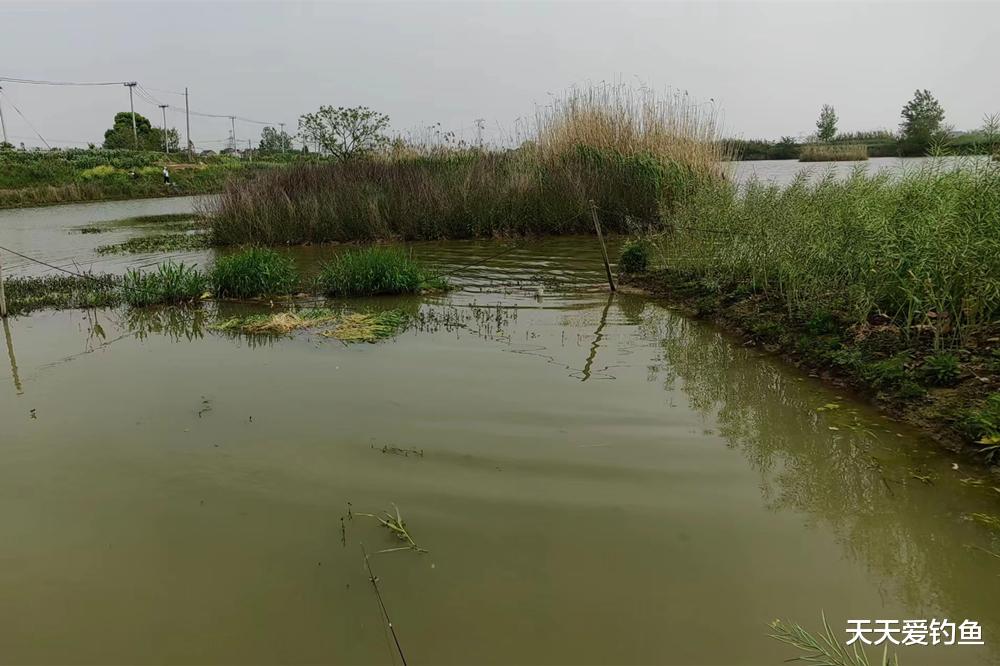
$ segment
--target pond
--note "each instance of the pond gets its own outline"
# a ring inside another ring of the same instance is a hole
[[[911,157],[905,158],[885,157],[871,158],[865,161],[841,162],[821,162],[803,163],[796,160],[774,160],[742,161],[726,163],[727,171],[736,182],[744,183],[753,178],[781,185],[787,185],[801,172],[806,173],[810,179],[814,180],[826,174],[832,174],[837,178],[846,178],[856,169],[860,168],[871,174],[884,171],[894,175],[933,165],[948,169],[960,166],[989,164],[990,156],[969,156],[967,157]]]
[[[40,312],[8,322],[8,362],[0,365],[0,562],[0,655],[12,663],[400,663],[364,564],[363,545],[408,663],[568,663],[779,664],[797,653],[767,636],[769,621],[782,617],[816,630],[823,612],[839,634],[851,619],[969,618],[982,624],[986,646],[901,648],[902,664],[994,664],[1000,655],[1000,564],[997,534],[970,516],[996,513],[997,491],[988,475],[848,396],[643,295],[608,294],[594,238],[558,238],[520,243],[511,251],[489,241],[414,244],[416,255],[448,273],[457,290],[443,295],[354,301],[352,309],[401,309],[412,317],[407,329],[379,344],[343,344],[308,331],[274,339],[215,332],[209,324],[246,307],[223,303],[190,309]],[[192,200],[177,199],[0,212],[0,244],[55,262],[115,271],[163,257],[97,257],[92,248],[109,240],[71,231],[98,220],[182,211]],[[366,513],[396,511],[423,552],[393,549],[402,543]],[[316,246],[295,251],[306,266],[333,250]],[[183,253],[186,260],[208,262],[209,252]]]

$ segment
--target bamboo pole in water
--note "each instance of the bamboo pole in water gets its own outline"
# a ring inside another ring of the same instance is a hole
[[[609,285],[610,291],[615,293],[616,289],[606,247],[603,237],[600,224],[596,206],[592,200],[590,200],[591,210],[596,232],[601,246],[604,264]]]
[[[6,319],[8,315],[7,305],[5,295],[3,278],[2,267],[2,254],[0,254],[0,317]]]

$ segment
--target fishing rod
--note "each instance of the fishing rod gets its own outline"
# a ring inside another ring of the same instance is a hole
[[[369,578],[372,584],[384,619],[389,629],[402,662],[403,666],[407,666],[407,662],[399,640],[382,598],[377,582],[377,578],[372,571],[369,560],[369,556],[363,543],[360,545],[363,553],[365,565],[369,575]]]

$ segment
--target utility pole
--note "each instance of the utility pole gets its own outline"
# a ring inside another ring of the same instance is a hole
[[[192,152],[192,144],[190,138],[190,119],[189,112],[188,89],[189,88],[185,87],[185,102],[186,124],[186,137],[189,161],[193,161]]]
[[[235,130],[235,116],[231,116],[232,130],[232,147],[234,154],[237,150],[237,142]]]
[[[133,100],[133,89],[138,83],[134,81],[123,83],[129,90],[130,110],[131,114],[134,140],[134,148],[138,150],[137,128]]]
[[[8,143],[5,125],[4,122],[2,110],[2,106],[0,106],[0,129],[2,129],[3,139],[3,143]],[[2,95],[2,86],[0,86],[0,95]]]
[[[160,104],[159,106],[161,109],[163,116],[163,127],[164,143],[165,153],[169,155],[169,150],[168,133],[166,123],[166,117],[165,112],[168,105],[164,104]]]
[[[279,123],[280,131],[279,140],[280,138],[282,149],[282,154],[286,153],[286,148],[285,133],[284,129],[285,123]],[[0,119],[2,119],[2,116],[0,116]]]
[[[251,163],[253,158],[252,139],[248,139],[248,152],[249,160]]]

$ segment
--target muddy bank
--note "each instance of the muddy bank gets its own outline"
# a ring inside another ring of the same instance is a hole
[[[1000,331],[982,331],[956,348],[935,351],[931,331],[919,332],[909,338],[886,318],[873,317],[863,325],[848,325],[835,316],[807,321],[791,316],[783,306],[737,285],[712,288],[678,270],[663,269],[622,278],[625,285],[670,302],[694,318],[709,320],[740,339],[745,346],[758,347],[835,386],[846,388],[866,399],[893,418],[922,429],[942,446],[991,467],[994,475],[1000,476],[997,429],[1000,423]]]

